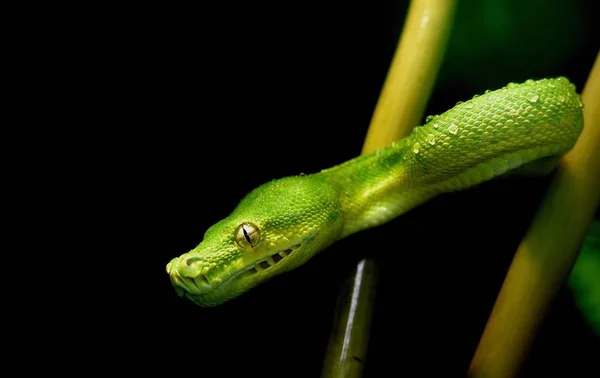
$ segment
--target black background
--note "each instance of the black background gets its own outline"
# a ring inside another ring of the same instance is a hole
[[[464,376],[514,252],[526,230],[551,178],[511,178],[495,180],[463,192],[443,195],[385,225],[344,239],[295,271],[264,284],[232,302],[206,310],[176,296],[164,268],[170,260],[198,245],[206,228],[226,216],[249,190],[276,177],[319,171],[358,155],[406,14],[408,2],[376,1],[351,4],[312,2],[277,4],[208,3],[198,6],[145,6],[116,13],[105,24],[109,53],[98,58],[107,82],[114,86],[103,102],[105,123],[97,132],[112,140],[105,157],[118,150],[124,157],[118,160],[108,191],[119,209],[111,232],[133,242],[106,250],[103,255],[113,266],[104,280],[117,282],[126,298],[124,302],[111,301],[103,308],[114,332],[111,345],[103,352],[110,370],[143,373],[165,371],[178,376],[209,376],[316,377],[320,374],[339,287],[361,257],[374,257],[380,270],[376,305],[365,377],[443,375]],[[581,91],[599,48],[589,1],[558,6],[576,9],[566,16],[550,14],[548,2],[534,2],[523,15],[516,1],[508,8],[517,21],[500,23],[502,30],[513,31],[503,40],[491,40],[480,22],[466,11],[484,12],[475,2],[461,2],[453,39],[425,114],[437,114],[478,93],[530,78],[566,75]],[[525,363],[522,377],[582,377],[597,367],[598,343],[580,315],[568,290],[560,291]],[[555,41],[562,50],[550,54],[545,49]]]

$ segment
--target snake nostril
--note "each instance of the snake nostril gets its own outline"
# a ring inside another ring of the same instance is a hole
[[[190,257],[186,258],[185,262],[186,266],[190,266],[191,265],[195,262],[199,260],[199,258],[197,257]]]

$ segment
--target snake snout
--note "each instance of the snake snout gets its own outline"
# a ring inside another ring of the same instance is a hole
[[[213,290],[223,282],[223,274],[217,275],[216,269],[212,268],[196,256],[183,256],[172,260],[167,266],[167,272],[174,287],[181,289],[191,294],[196,295],[205,294]]]

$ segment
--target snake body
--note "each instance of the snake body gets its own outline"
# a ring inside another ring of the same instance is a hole
[[[179,295],[184,296],[201,306],[214,306],[234,298],[270,278],[299,266],[336,241],[360,231],[383,224],[441,193],[464,189],[514,170],[524,171],[556,161],[557,157],[571,149],[579,136],[583,126],[582,102],[573,85],[565,78],[530,80],[520,84],[510,83],[503,88],[474,97],[437,116],[428,117],[425,125],[416,127],[410,135],[386,147],[313,174],[286,177],[268,182],[251,191],[227,217],[209,228],[198,246],[167,264],[167,272]]]

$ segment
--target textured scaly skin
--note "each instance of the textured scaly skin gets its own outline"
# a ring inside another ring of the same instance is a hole
[[[201,244],[167,264],[167,271],[179,295],[185,296],[200,306],[214,306],[231,299],[274,276],[298,267],[336,241],[356,232],[385,223],[441,193],[467,188],[530,163],[521,169],[533,166],[535,160],[556,157],[571,149],[583,128],[582,102],[573,85],[564,77],[508,85],[504,88],[475,97],[438,116],[428,119],[425,125],[415,128],[409,136],[384,148],[314,174],[288,177],[271,181],[255,189],[239,203],[230,215],[207,230]],[[242,247],[236,243],[236,229],[244,222],[250,222],[259,229],[260,239],[256,245]]]

